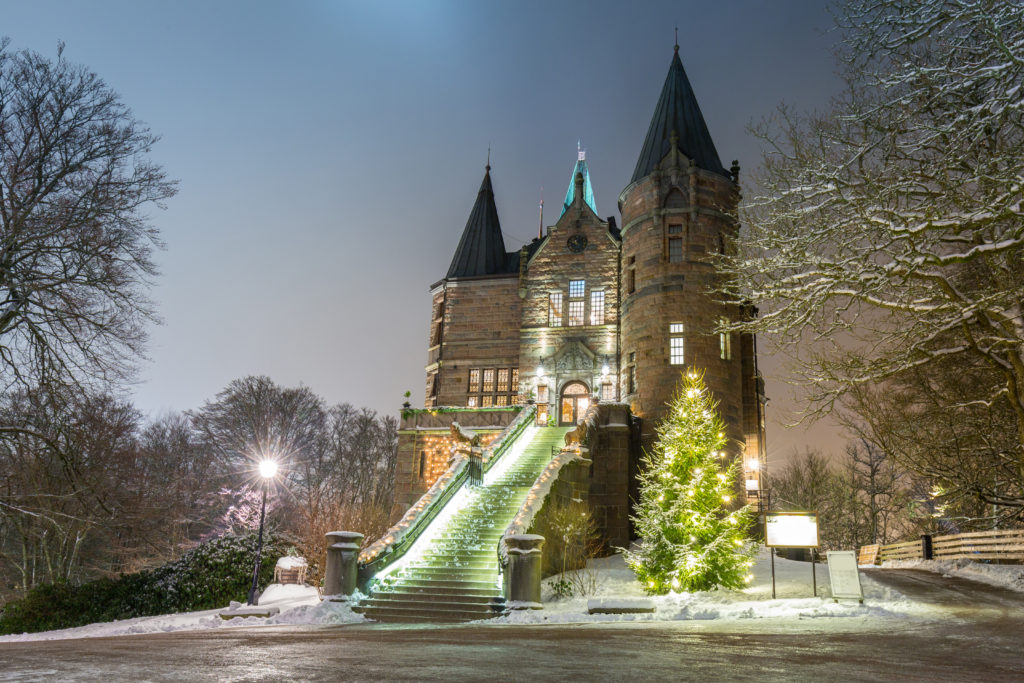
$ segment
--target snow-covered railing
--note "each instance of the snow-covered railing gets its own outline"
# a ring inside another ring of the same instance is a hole
[[[499,567],[504,568],[508,561],[507,537],[526,534],[532,525],[535,517],[540,511],[563,467],[571,463],[585,461],[584,456],[588,451],[577,444],[565,447],[550,461],[544,470],[538,477],[527,494],[526,498],[513,520],[506,529],[498,543],[497,551],[499,559]]]
[[[456,453],[449,467],[403,516],[401,520],[390,528],[382,537],[361,552],[359,560],[361,586],[378,572],[401,557],[437,516],[467,480],[469,472],[469,458]],[[484,471],[491,467],[532,421],[536,410],[535,406],[527,406],[516,418],[483,453]]]

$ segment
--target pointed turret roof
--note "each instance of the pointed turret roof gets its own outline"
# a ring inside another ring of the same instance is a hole
[[[678,54],[677,47],[631,181],[635,182],[649,174],[670,151],[673,138],[677,138],[679,150],[695,162],[698,167],[730,177],[721,162]]]
[[[490,176],[490,165],[488,164],[474,205],[471,211],[463,233],[447,274],[446,278],[478,276],[507,272],[507,259]]]
[[[588,166],[586,160],[586,151],[582,149],[578,142],[578,159],[575,165],[572,173],[560,216],[564,214],[572,204],[574,200],[575,182],[577,174],[581,174],[583,178],[583,199],[595,214],[597,213],[594,195],[590,179]]]

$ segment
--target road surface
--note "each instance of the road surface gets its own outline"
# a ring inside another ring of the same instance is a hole
[[[958,579],[948,580],[928,572],[877,570],[872,576],[915,598],[945,605],[949,613],[936,619],[854,618],[767,619],[763,620],[537,626],[466,625],[442,627],[355,625],[336,627],[268,627],[92,639],[0,644],[0,681],[160,681],[403,680],[430,681],[479,680],[586,680],[633,681],[672,680],[827,680],[961,680],[1016,681],[1024,679],[1024,599],[1021,595]]]

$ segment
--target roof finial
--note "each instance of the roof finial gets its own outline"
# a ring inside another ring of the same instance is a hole
[[[538,240],[543,239],[543,209],[544,205],[543,194],[543,188],[541,185],[540,192],[539,213]]]
[[[487,151],[487,161],[485,169],[488,173],[491,169],[490,160],[491,149],[491,146],[489,144]]]
[[[577,148],[578,154],[578,161],[585,161],[586,157],[586,152],[581,146],[581,141],[582,140],[578,139],[578,144]]]
[[[679,49],[678,38],[678,25],[676,25],[675,30],[675,42],[674,49],[675,53],[678,53]]]

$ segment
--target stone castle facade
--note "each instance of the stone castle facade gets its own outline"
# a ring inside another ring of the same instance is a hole
[[[552,419],[559,424],[575,424],[594,402],[629,404],[637,437],[632,457],[634,468],[639,445],[650,443],[682,373],[699,369],[718,401],[734,445],[734,456],[743,458],[747,490],[757,490],[764,462],[764,401],[753,336],[718,331],[721,324],[755,312],[717,302],[709,292],[716,282],[715,256],[724,252],[737,230],[736,211],[739,196],[737,164],[726,170],[722,165],[676,50],[630,184],[618,196],[621,225],[597,215],[585,152],[580,152],[558,220],[519,251],[505,251],[489,165],[447,274],[431,287],[432,311],[426,371],[425,408],[448,406],[496,410],[530,401],[538,406],[538,420]],[[410,498],[431,482],[415,478],[431,467],[412,444],[406,457],[401,454],[396,483]],[[615,475],[631,469],[624,462]]]

